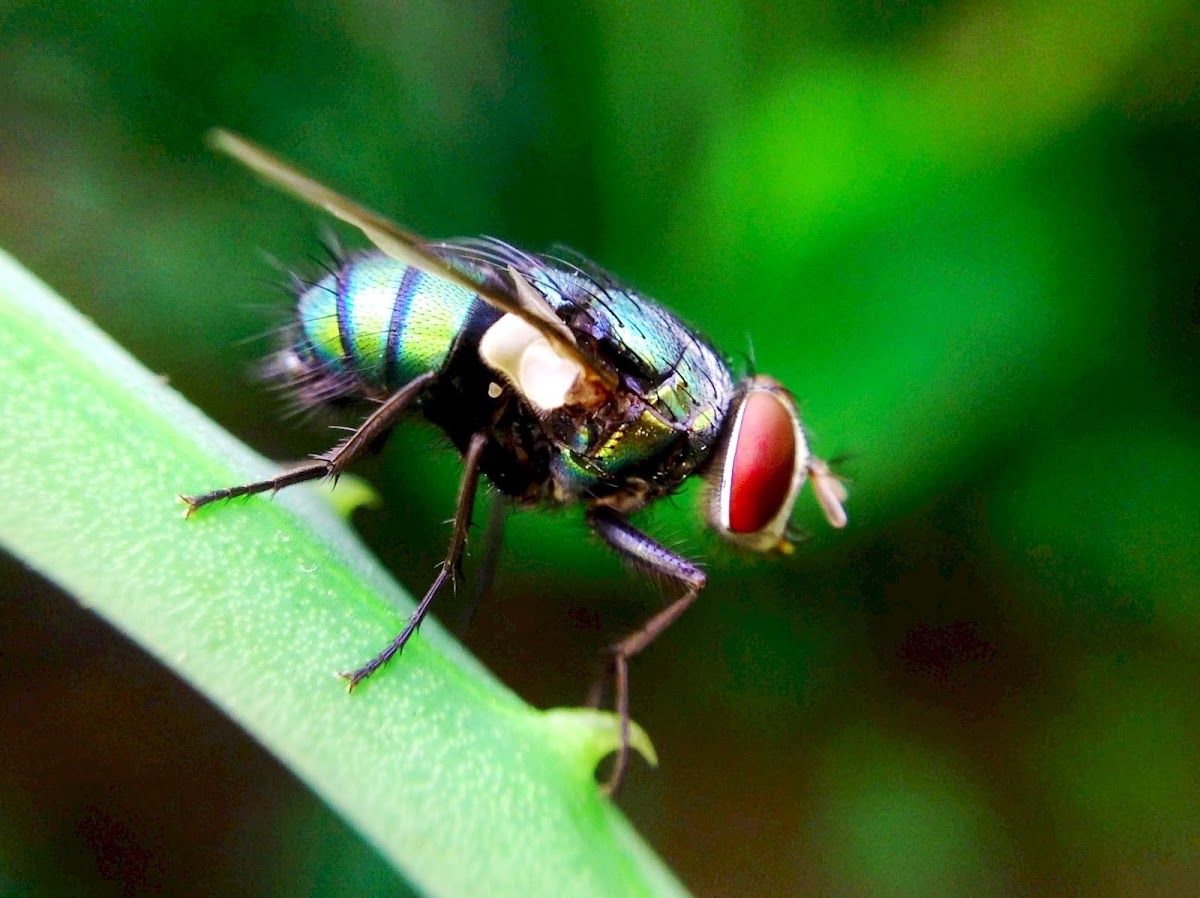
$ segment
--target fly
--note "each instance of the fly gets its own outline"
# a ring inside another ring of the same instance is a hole
[[[825,463],[811,453],[791,393],[769,376],[750,376],[736,382],[723,356],[666,309],[593,266],[525,252],[493,239],[431,241],[404,229],[327,188],[241,136],[218,129],[209,136],[212,144],[276,186],[362,230],[376,249],[343,255],[319,282],[298,285],[296,315],[287,346],[272,358],[270,369],[290,384],[302,405],[375,401],[374,409],[347,439],[310,461],[266,480],[184,497],[189,514],[217,500],[274,491],[295,484],[338,475],[390,432],[405,411],[418,411],[445,433],[464,458],[450,543],[438,573],[400,634],[364,666],[343,675],[352,689],[392,659],[416,632],[440,588],[458,577],[481,475],[520,507],[581,504],[589,527],[629,564],[674,585],[679,595],[636,631],[608,647],[611,661],[594,696],[612,679],[621,740],[607,786],[611,792],[625,772],[630,738],[628,664],[693,603],[708,581],[700,566],[658,543],[630,522],[630,515],[677,490],[691,475],[707,481],[706,524],[730,542],[752,551],[791,553],[787,522],[806,479],[831,526],[844,527],[846,489]]]

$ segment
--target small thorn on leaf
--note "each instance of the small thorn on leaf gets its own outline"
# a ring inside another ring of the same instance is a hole
[[[592,708],[555,708],[542,713],[542,720],[552,731],[557,744],[578,760],[589,776],[593,775],[598,765],[607,755],[618,750],[621,744],[620,719],[617,714]],[[629,744],[652,766],[657,766],[658,762],[656,751],[646,731],[635,721],[630,721]]]
[[[351,474],[340,473],[333,481],[325,480],[316,486],[316,490],[331,504],[338,515],[348,520],[352,513],[359,508],[380,508],[383,504],[382,498],[364,479]]]

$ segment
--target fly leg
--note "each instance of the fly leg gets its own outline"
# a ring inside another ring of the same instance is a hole
[[[478,433],[472,437],[464,456],[464,469],[459,489],[451,539],[446,554],[436,577],[403,629],[383,650],[365,665],[351,672],[338,674],[348,681],[351,690],[399,653],[421,624],[435,596],[446,581],[456,582],[461,575],[461,564],[471,520],[480,473],[482,455],[488,439],[486,433]]]
[[[348,438],[326,453],[314,457],[313,461],[284,472],[276,477],[247,484],[216,490],[196,496],[180,496],[187,506],[186,516],[215,501],[266,492],[274,492],[288,486],[326,477],[336,478],[354,461],[363,455],[379,437],[387,433],[399,416],[418,394],[433,381],[435,372],[427,372],[414,379],[383,402]]]
[[[461,612],[456,629],[459,639],[463,640],[473,624],[478,609],[490,594],[496,568],[502,547],[505,521],[508,509],[506,498],[497,492],[494,496],[489,511],[484,538],[483,549],[475,577],[475,584],[470,599]]]
[[[643,626],[609,647],[615,693],[615,706],[620,725],[620,742],[611,774],[604,788],[611,795],[618,787],[625,771],[630,743],[630,725],[628,663],[673,623],[696,598],[706,584],[707,576],[697,565],[660,545],[610,509],[598,506],[589,512],[589,524],[618,554],[635,566],[654,575],[666,578],[684,588],[683,594],[648,620]],[[598,700],[603,690],[599,688],[592,692]]]

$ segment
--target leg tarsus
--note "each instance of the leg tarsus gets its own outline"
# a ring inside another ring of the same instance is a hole
[[[401,632],[380,652],[363,666],[351,672],[341,672],[337,675],[348,682],[348,691],[352,691],[364,680],[368,678],[403,650],[409,639],[417,632],[430,604],[447,579],[447,569],[444,564],[434,581]]]
[[[276,477],[237,486],[218,489],[198,496],[179,496],[188,507],[184,517],[189,517],[201,508],[219,500],[226,500],[268,492],[275,492],[288,486],[332,475],[336,477],[340,470],[335,472],[331,462],[317,456],[315,460],[284,472]]]
[[[614,795],[621,783],[628,763],[631,721],[629,708],[628,665],[629,656],[615,651],[612,661],[616,702],[615,710],[618,716],[620,729],[619,733],[620,741],[609,777],[602,785],[603,792],[610,796]]]
[[[195,496],[180,496],[187,506],[185,517],[189,517],[199,509],[215,501],[279,490],[297,484],[326,477],[336,478],[351,464],[371,447],[373,443],[387,433],[404,410],[435,378],[435,372],[428,372],[419,376],[394,393],[369,415],[349,437],[327,452],[313,457],[311,461],[284,472],[275,477],[237,486],[218,489]]]
[[[466,543],[479,479],[483,451],[487,443],[487,434],[480,433],[472,437],[464,457],[464,470],[460,483],[452,534],[446,555],[433,582],[419,603],[401,632],[380,652],[363,666],[351,672],[338,674],[347,681],[351,691],[403,650],[408,641],[418,630],[433,600],[448,579],[456,583]]]

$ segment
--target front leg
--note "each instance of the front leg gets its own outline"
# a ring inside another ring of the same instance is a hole
[[[312,461],[286,471],[275,477],[260,481],[215,490],[195,496],[180,496],[187,507],[185,515],[189,517],[199,509],[216,501],[276,491],[289,486],[327,477],[335,479],[354,461],[365,454],[375,441],[388,433],[401,414],[436,377],[435,372],[428,372],[415,378],[387,399],[345,440],[329,451],[318,456]]]
[[[628,661],[643,650],[675,621],[695,599],[706,584],[707,576],[696,564],[667,549],[633,526],[625,519],[607,507],[597,506],[589,511],[588,522],[598,535],[623,558],[638,568],[673,581],[683,587],[684,593],[665,608],[653,616],[640,628],[609,647],[612,658],[612,670],[616,701],[616,711],[620,724],[620,741],[612,772],[605,788],[611,795],[619,785],[626,767],[630,742],[630,723],[628,673]]]

